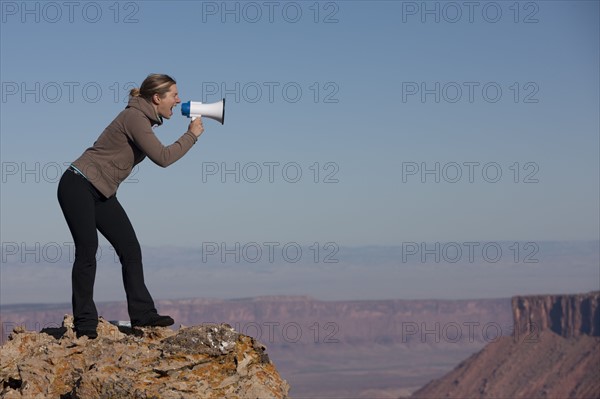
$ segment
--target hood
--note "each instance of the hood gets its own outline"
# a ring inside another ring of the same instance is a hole
[[[126,108],[134,108],[141,111],[151,121],[153,125],[155,124],[159,126],[163,123],[163,119],[157,114],[153,105],[147,100],[141,97],[130,97],[128,104]]]

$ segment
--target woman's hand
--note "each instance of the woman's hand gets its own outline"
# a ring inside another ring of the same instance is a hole
[[[191,132],[197,137],[199,137],[204,131],[204,129],[202,121],[200,117],[199,117],[194,120],[190,122],[188,129]]]

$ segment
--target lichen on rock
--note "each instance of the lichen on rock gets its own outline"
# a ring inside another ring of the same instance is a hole
[[[0,398],[112,398],[123,397],[144,399],[151,398],[253,398],[288,398],[289,385],[281,377],[266,355],[264,346],[252,338],[237,332],[228,324],[210,324],[181,328],[176,331],[162,327],[131,328],[115,326],[100,317],[98,328],[98,338],[91,340],[86,337],[77,338],[73,330],[72,316],[66,315],[61,328],[45,329],[40,332],[26,331],[22,328],[16,328],[0,351]]]

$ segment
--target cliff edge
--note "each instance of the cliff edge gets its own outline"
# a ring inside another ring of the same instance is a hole
[[[538,330],[542,331],[549,330],[565,338],[576,337],[581,335],[600,336],[600,291],[586,293],[588,294],[520,296],[512,298],[512,312],[515,326],[519,326],[522,332],[529,332],[534,333]]]
[[[6,344],[0,348],[0,398],[59,398],[63,399],[90,398],[186,398],[288,398],[289,385],[280,376],[265,351],[265,347],[251,337],[239,333],[226,324],[207,324],[191,327],[182,327],[177,331],[159,327],[133,329],[115,326],[101,318],[98,328],[98,338],[91,340],[86,337],[76,338],[71,316],[65,316],[62,327],[33,332],[18,328],[14,330]]]

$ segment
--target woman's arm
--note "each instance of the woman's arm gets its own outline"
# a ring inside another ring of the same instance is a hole
[[[126,120],[127,131],[135,145],[150,158],[153,162],[162,167],[166,167],[183,157],[187,152],[196,142],[204,130],[200,117],[191,122],[186,132],[176,141],[170,145],[164,146],[157,137],[152,129],[148,120],[145,116],[137,113]]]

